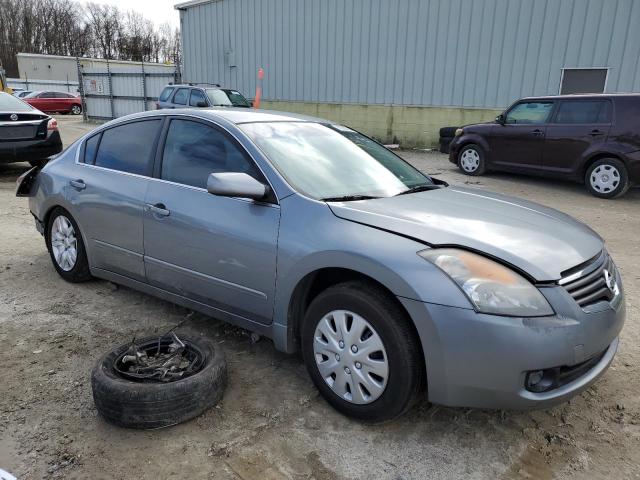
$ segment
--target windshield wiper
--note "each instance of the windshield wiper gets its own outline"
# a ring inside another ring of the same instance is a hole
[[[397,194],[396,195],[396,196],[414,193],[439,189],[443,186],[440,185],[432,184],[427,184],[423,185],[420,185],[412,187],[408,189]]]
[[[363,200],[376,199],[381,197],[366,195],[345,195],[342,196],[322,198],[321,201],[330,202],[343,202]]]

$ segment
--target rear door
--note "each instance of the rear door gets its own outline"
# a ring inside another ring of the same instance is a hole
[[[568,99],[560,101],[556,113],[547,128],[543,157],[543,167],[548,171],[561,173],[577,176],[581,175],[581,167],[583,158],[587,151],[597,149],[599,145],[606,142],[611,125],[612,113],[612,102],[608,99]]]
[[[554,101],[523,101],[513,105],[505,115],[505,123],[496,125],[492,130],[489,142],[491,150],[490,155],[490,163],[505,169],[518,170],[522,169],[529,170],[539,169],[542,163],[542,155],[547,124],[553,110]]]
[[[145,280],[143,257],[143,208],[159,134],[161,130],[162,118],[128,122],[105,130],[89,138],[84,145],[77,176],[70,181],[68,189],[69,200],[75,205],[75,212],[85,235],[91,266],[141,281]]]

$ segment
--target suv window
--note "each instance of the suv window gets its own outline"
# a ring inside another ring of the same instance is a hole
[[[161,94],[159,98],[159,101],[167,101],[174,89],[173,87],[165,87]]]
[[[591,100],[589,101],[563,101],[560,105],[556,116],[555,123],[566,124],[586,124],[607,123],[611,123],[611,103],[606,100]]]
[[[198,106],[198,102],[202,102],[207,103],[204,93],[200,90],[196,89],[192,89],[194,90],[191,90],[190,102],[190,106],[196,107]]]
[[[95,160],[95,165],[119,171],[144,175],[149,174],[149,167],[156,137],[159,131],[161,123],[161,119],[155,119],[129,123],[108,129],[103,132]]]
[[[164,147],[161,171],[161,178],[170,181],[205,189],[209,173],[232,172],[244,172],[263,182],[262,177],[252,160],[246,157],[239,148],[222,132],[212,127],[194,121],[173,119],[169,127]]]
[[[507,113],[505,123],[510,124],[536,124],[545,123],[548,119],[553,107],[553,102],[523,102],[516,105]]]
[[[101,134],[97,134],[88,139],[85,143],[84,159],[84,163],[89,164],[93,164],[95,159],[97,149]]]
[[[189,94],[189,89],[185,88],[180,88],[182,89],[178,89],[174,96],[173,101],[173,103],[182,105],[186,105]]]

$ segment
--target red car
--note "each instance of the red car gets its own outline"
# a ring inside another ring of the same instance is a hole
[[[72,113],[77,115],[82,112],[81,100],[80,97],[67,92],[47,91],[35,91],[21,99],[39,110],[46,112]]]

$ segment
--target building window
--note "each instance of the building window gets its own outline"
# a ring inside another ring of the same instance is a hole
[[[596,93],[604,93],[608,71],[608,68],[590,68],[588,69],[563,69],[561,79],[561,83],[560,94]]]

